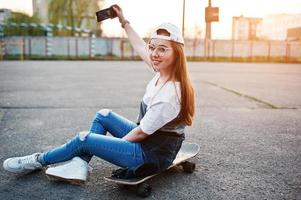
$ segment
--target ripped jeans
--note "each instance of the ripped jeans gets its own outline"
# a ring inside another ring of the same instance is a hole
[[[61,146],[44,153],[39,156],[39,160],[43,166],[70,160],[74,157],[78,156],[89,163],[93,155],[94,155],[111,163],[121,167],[127,167],[132,169],[143,164],[144,162],[144,154],[140,143],[136,143],[123,140],[124,139],[120,139],[137,126],[137,124],[107,109],[101,109],[96,115],[88,132],[81,132],[79,133],[67,143]],[[109,131],[113,137],[105,135]]]

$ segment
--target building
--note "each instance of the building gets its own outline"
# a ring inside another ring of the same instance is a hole
[[[287,32],[287,40],[288,40],[292,41],[297,40],[301,41],[301,27],[296,27],[298,28],[289,28]]]
[[[263,18],[253,18],[241,16],[239,17],[233,17],[232,20],[232,39],[235,40],[257,40],[258,38],[259,24],[261,23],[262,19]]]
[[[0,9],[0,24],[4,24],[5,20],[10,17],[12,11],[9,9]]]
[[[276,14],[274,15],[269,15],[265,17],[264,18],[261,24],[261,29],[260,38],[264,39],[273,40],[284,40],[288,39],[288,33],[293,34],[292,31],[297,32],[292,30],[295,28],[300,28],[301,26],[301,14]],[[291,29],[291,31],[288,30]]]

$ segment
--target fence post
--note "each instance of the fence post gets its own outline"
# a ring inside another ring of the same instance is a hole
[[[75,36],[75,44],[76,48],[75,46],[76,50],[75,48],[76,52],[76,58],[78,58],[78,38],[79,37]]]
[[[53,37],[52,28],[48,27],[46,29],[47,32],[46,37],[46,56],[48,57],[52,55],[52,42],[53,38],[51,37]]]
[[[213,44],[212,53],[212,60],[215,61],[215,50],[216,44],[216,40],[213,40]]]
[[[5,54],[4,41],[4,34],[3,30],[4,32],[3,27],[1,24],[0,29],[0,52],[1,50],[0,55],[0,60],[3,60]]]
[[[67,36],[67,49],[68,59],[70,59],[70,38],[71,37]]]
[[[234,59],[234,53],[235,43],[233,38],[232,37],[231,50],[231,61],[235,60]]]
[[[271,42],[269,39],[267,45],[268,43],[268,51],[267,60],[270,61],[270,57],[271,47]]]
[[[124,59],[124,40],[122,37],[120,41],[121,55],[121,59]]]
[[[28,57],[31,58],[31,56],[32,52],[31,54],[32,48],[31,37],[29,37],[28,40]]]
[[[90,58],[94,58],[95,56],[95,35],[93,32],[90,37]]]
[[[251,40],[250,43],[250,50],[249,61],[252,62],[253,58],[253,40]]]
[[[207,47],[208,43],[208,39],[206,38],[205,38],[204,43],[204,60],[207,60],[207,56],[208,52],[207,53],[208,49]]]
[[[211,39],[209,39],[208,42],[208,48],[207,46],[208,50],[208,60],[212,59],[211,58],[210,55],[211,47],[210,49],[211,43]]]
[[[134,54],[135,52],[132,46],[130,46],[131,54],[131,59],[134,59]],[[112,44],[112,46],[113,46],[113,45]]]
[[[20,60],[23,61],[24,60],[25,48],[25,37],[23,36],[21,41],[20,56]]]
[[[286,41],[286,60],[285,58],[286,63],[290,61],[290,45],[288,41]]]

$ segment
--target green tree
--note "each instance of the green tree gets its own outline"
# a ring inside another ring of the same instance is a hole
[[[95,12],[99,10],[102,6],[103,1],[97,0],[50,0],[48,8],[48,18],[50,23],[55,24],[61,24],[65,26],[85,28],[91,29],[95,31],[99,31],[99,27],[97,27],[97,23],[95,17]],[[74,35],[75,31],[73,29],[70,31],[59,31],[63,35]],[[95,23],[91,23],[92,20]]]
[[[26,36],[37,36],[44,35],[45,31],[41,29],[38,25],[40,22],[40,18],[39,20],[38,16],[34,15],[31,17],[28,15],[23,13],[17,12],[12,12],[10,16],[4,23],[5,24],[4,29],[4,35],[10,35],[21,36],[19,35]],[[37,25],[38,26],[34,27],[29,24],[33,23]],[[14,23],[18,25],[17,26],[13,26],[12,24]]]

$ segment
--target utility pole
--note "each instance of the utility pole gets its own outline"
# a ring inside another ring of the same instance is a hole
[[[183,39],[184,37],[185,33],[184,35],[185,27],[185,0],[183,0],[183,9],[182,22],[182,31]]]
[[[211,40],[211,21],[206,21],[206,30],[205,39],[207,40]],[[211,8],[211,0],[208,0],[208,7]]]
[[[219,8],[217,7],[212,7],[211,2],[211,0],[208,0],[208,7],[205,8],[205,13],[206,31],[205,37],[204,52],[204,56],[206,59],[209,58],[210,47],[211,35],[211,22],[218,21],[219,21]]]

